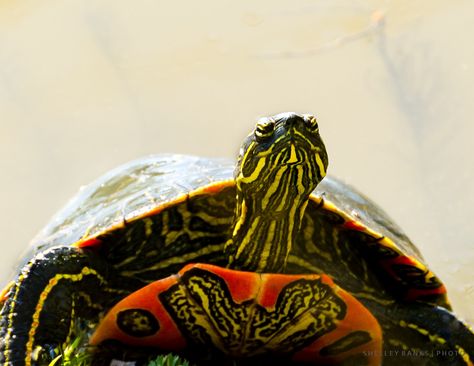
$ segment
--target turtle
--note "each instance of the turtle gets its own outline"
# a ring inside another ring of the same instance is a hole
[[[358,365],[474,365],[474,334],[469,326],[453,313],[443,283],[426,265],[419,250],[385,212],[363,194],[341,180],[327,175],[328,157],[315,116],[290,112],[261,118],[242,144],[236,163],[223,159],[170,154],[153,155],[116,168],[82,189],[51,221],[33,241],[32,249],[13,280],[4,290],[0,304],[0,365],[47,365],[78,332],[85,332],[97,352],[111,344],[162,354],[177,352],[197,364],[259,364],[270,361],[279,364]]]

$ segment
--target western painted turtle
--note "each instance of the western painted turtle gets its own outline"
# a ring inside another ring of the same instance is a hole
[[[181,352],[195,362],[231,361],[244,364],[270,359],[280,362],[309,362],[314,364],[359,365],[472,365],[474,358],[474,336],[471,330],[451,312],[444,285],[425,265],[418,250],[380,208],[353,188],[332,177],[325,177],[328,161],[315,116],[286,113],[259,120],[254,131],[244,140],[236,166],[230,161],[178,155],[157,155],[133,162],[113,170],[82,190],[51,222],[34,241],[33,257],[4,292],[0,324],[0,365],[33,365],[47,363],[80,331],[96,328],[90,340],[93,345],[117,341],[137,347],[152,347],[163,352]]]

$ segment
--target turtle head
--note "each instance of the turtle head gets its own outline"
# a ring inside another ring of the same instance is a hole
[[[319,128],[315,117],[311,115],[300,115],[293,113],[285,113],[260,119],[254,130],[243,142],[234,175],[237,189],[237,209],[233,234],[226,246],[230,267],[244,270],[264,272],[278,272],[284,270],[290,249],[300,227],[302,218],[310,195],[317,185],[325,177],[328,161],[325,146],[319,134]]]
[[[299,197],[305,200],[325,175],[328,163],[326,150],[323,142],[319,134],[319,127],[315,117],[311,115],[300,115],[293,113],[284,113],[271,117],[264,117],[258,121],[254,130],[245,140],[241,148],[235,172],[235,178],[238,189],[244,199],[252,197],[262,203],[262,213],[268,209],[274,212],[280,212],[290,205],[291,201]]]

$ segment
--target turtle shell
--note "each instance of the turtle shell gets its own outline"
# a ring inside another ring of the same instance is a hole
[[[234,167],[233,162],[222,159],[211,159],[174,154],[158,154],[135,160],[120,166],[108,172],[91,183],[80,188],[79,192],[53,217],[47,225],[32,241],[32,249],[35,253],[59,245],[70,245],[79,241],[94,237],[123,224],[124,221],[131,221],[165,204],[169,204],[180,197],[207,185],[232,180],[232,174]]]
[[[206,264],[188,264],[177,274],[154,282],[129,295],[114,306],[103,318],[90,340],[90,344],[97,345],[113,339],[125,344],[137,347],[147,346],[175,352],[192,348],[206,349],[211,343],[220,353],[228,355],[234,359],[254,359],[260,355],[278,355],[279,359],[275,364],[294,364],[290,361],[321,365],[333,365],[352,364],[368,353],[374,357],[364,357],[364,366],[379,366],[381,361],[382,337],[380,325],[372,313],[352,296],[335,284],[328,276],[315,274],[295,275],[268,273],[244,272]]]
[[[420,252],[403,232],[384,211],[357,190],[338,179],[327,176],[318,186],[311,196],[299,242],[290,258],[289,273],[328,273],[343,287],[354,293],[377,293],[389,298],[393,296],[409,300],[421,300],[441,305],[449,309],[444,287],[440,281],[424,264]],[[229,160],[170,154],[160,154],[133,161],[107,173],[92,183],[80,189],[79,193],[68,203],[34,239],[32,251],[36,253],[51,247],[69,245],[88,246],[101,244],[100,238],[122,229],[128,224],[158,213],[166,207],[176,205],[191,195],[219,195],[223,190],[231,201],[234,187],[233,177],[234,163]],[[232,225],[232,210],[227,210],[228,226]],[[316,243],[314,247],[308,248],[307,241]],[[222,264],[217,259],[210,262]]]
[[[233,177],[235,163],[228,160],[179,155],[154,155],[118,167],[83,188],[51,221],[34,239],[27,259],[34,257],[24,268],[32,273],[37,266],[44,266],[43,270],[58,272],[59,278],[80,278],[88,276],[82,287],[95,296],[101,309],[107,309],[132,292],[184,270],[188,264],[197,263],[225,267],[228,262],[223,247],[233,231],[236,202],[236,189]],[[352,187],[333,177],[326,177],[311,195],[302,221],[301,228],[288,257],[285,275],[328,277],[334,284],[334,289],[340,288],[361,303],[379,321],[383,334],[384,352],[405,347],[420,349],[428,342],[434,342],[438,350],[447,351],[457,348],[463,352],[461,356],[468,360],[463,344],[470,348],[472,341],[470,330],[448,311],[445,286],[425,265],[419,252],[407,237],[379,207]],[[38,325],[32,326],[32,332],[41,336],[49,332],[48,325],[53,323],[57,300],[48,298],[37,306],[45,315]],[[13,297],[3,297],[8,311],[20,296],[29,296],[28,289],[19,288],[25,276],[21,275]],[[23,357],[20,343],[6,356]],[[27,354],[32,354],[34,343],[28,340]],[[99,269],[99,275],[87,267],[89,262]],[[68,294],[69,288],[58,287],[58,291]],[[37,278],[48,283],[49,274]],[[76,310],[87,312],[89,308],[85,306]],[[442,329],[442,335],[437,335],[437,329]],[[16,329],[7,333],[10,338]],[[88,249],[77,251],[76,247]],[[343,342],[339,346],[344,347],[348,345]],[[234,291],[233,296],[242,294]],[[63,255],[71,259],[65,261]]]

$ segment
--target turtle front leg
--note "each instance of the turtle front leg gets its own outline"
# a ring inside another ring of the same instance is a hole
[[[73,336],[76,318],[80,318],[93,321],[98,315],[105,305],[113,299],[114,295],[107,292],[108,286],[106,265],[98,258],[89,252],[73,247],[56,247],[39,254],[24,266],[8,294],[0,314],[0,365],[10,366],[34,365],[43,360],[49,360],[56,355],[59,349]]]

